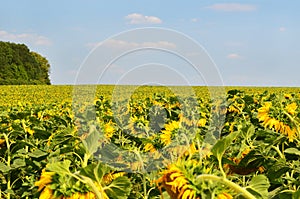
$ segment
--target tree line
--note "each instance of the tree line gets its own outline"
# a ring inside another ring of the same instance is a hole
[[[34,84],[51,84],[49,79],[50,65],[47,59],[41,55],[35,52],[29,50],[29,48],[24,44],[19,44],[7,42],[0,41],[0,85],[11,85]]]

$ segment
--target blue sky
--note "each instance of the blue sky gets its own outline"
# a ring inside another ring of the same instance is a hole
[[[140,47],[150,43],[155,46],[171,48],[175,46],[177,41],[167,42],[167,36],[159,38],[148,35],[127,38],[120,36],[112,37],[122,32],[132,30],[137,28],[152,27],[171,29],[182,33],[194,40],[204,47],[217,67],[221,78],[224,85],[272,86],[300,86],[300,66],[300,16],[299,12],[300,2],[271,0],[257,1],[220,1],[192,0],[188,1],[152,0],[112,0],[108,1],[96,0],[66,0],[62,1],[54,0],[41,1],[35,0],[12,0],[1,2],[0,23],[0,40],[21,43],[25,43],[33,51],[39,52],[47,58],[51,65],[51,84],[74,84],[80,67],[84,61],[95,46],[106,39],[111,38],[110,44],[132,45]],[[129,60],[134,58],[146,61],[133,63],[144,66],[129,75],[130,79],[126,83],[134,83],[141,84],[152,67],[154,78],[160,75],[160,79],[153,79],[158,84],[177,84],[179,77],[165,69],[174,67],[178,74],[186,75],[185,79],[194,78],[187,71],[190,66],[183,64],[179,66],[180,61],[162,53],[156,57],[155,52],[150,52],[142,56],[138,55],[116,63],[107,78],[100,79],[98,83],[113,83],[120,82],[120,77],[136,66]],[[208,81],[191,80],[190,84],[202,84]],[[144,67],[153,62],[151,57],[155,57],[155,66]],[[93,74],[87,72],[85,78]],[[173,61],[165,63],[164,59]],[[169,81],[160,82],[164,78]],[[111,54],[108,50],[106,54]],[[169,67],[164,67],[167,63]],[[151,82],[151,78],[146,80]]]

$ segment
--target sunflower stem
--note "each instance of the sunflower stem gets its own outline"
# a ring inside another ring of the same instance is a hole
[[[84,156],[84,158],[82,162],[82,166],[83,168],[87,166],[88,165],[88,161],[90,157],[90,154],[89,153],[85,153]]]
[[[5,133],[4,135],[5,141],[6,141],[7,149],[7,155],[8,153],[7,162],[7,166],[10,167],[11,165],[10,166],[11,162],[11,156],[10,145],[8,137]],[[9,171],[7,178],[7,190],[9,191],[11,188],[11,174]],[[10,194],[8,191],[7,195],[7,199],[10,199]]]
[[[199,165],[202,165],[202,153],[200,149],[201,149],[200,142],[198,138],[197,138],[196,142],[197,144],[199,156]]]
[[[80,175],[78,176],[70,172],[71,173],[67,173],[71,176],[85,184],[88,184],[86,185],[90,186],[97,198],[98,199],[103,199],[103,197],[101,193],[98,189],[94,183],[90,178]]]
[[[294,119],[288,112],[284,111],[283,113],[289,118],[294,125],[295,125],[298,136],[300,135],[300,131],[298,125],[299,127],[299,122]]]
[[[221,172],[224,179],[226,179],[226,173],[224,171],[222,163],[222,158],[219,160],[218,161],[219,167]]]
[[[146,174],[145,169],[143,160],[139,151],[135,150],[134,151],[134,152],[137,156],[141,164],[141,169],[142,173]],[[148,198],[147,189],[146,179],[146,175],[142,175],[143,187],[144,197],[142,198],[146,199]]]
[[[278,147],[279,146],[274,147],[276,146],[271,146],[271,148],[272,148],[279,154],[280,158],[285,159],[285,157],[283,153],[282,153]]]
[[[210,180],[213,181],[221,183],[231,188],[237,192],[237,193],[241,193],[246,199],[256,199],[253,195],[244,188],[234,183],[223,177],[221,177],[209,174],[203,174],[198,176],[197,175],[197,180],[210,181]]]

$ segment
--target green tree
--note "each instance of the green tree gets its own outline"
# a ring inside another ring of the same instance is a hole
[[[40,67],[41,73],[39,81],[44,82],[46,84],[50,84],[49,74],[50,72],[50,65],[47,59],[39,54],[35,52],[31,52],[32,56],[34,57],[36,61],[39,65]]]
[[[39,54],[35,52],[31,52],[28,47],[24,44],[18,44],[7,42],[0,42],[0,85],[7,84],[50,84],[49,73],[50,69],[50,65],[47,59]]]

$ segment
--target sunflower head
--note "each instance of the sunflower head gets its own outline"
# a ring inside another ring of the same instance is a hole
[[[155,146],[151,143],[147,143],[144,148],[145,151],[148,152],[146,151],[155,152],[156,150]]]
[[[224,192],[220,194],[217,196],[217,199],[233,199],[233,196],[231,194]]]
[[[180,123],[177,121],[173,121],[165,125],[165,130],[160,131],[163,133],[160,136],[161,141],[166,145],[169,145],[171,143],[171,139],[174,132],[176,130],[180,128]]]
[[[39,181],[35,182],[35,186],[36,186],[40,187],[38,189],[38,191],[41,191],[44,187],[52,182],[52,176],[56,173],[54,172],[48,172],[44,169],[43,168],[41,176]]]
[[[54,198],[53,195],[53,190],[47,187],[45,187],[45,188],[41,193],[39,197],[39,199],[50,199]]]
[[[287,112],[292,115],[294,115],[296,111],[297,107],[297,105],[294,101],[293,103],[287,105],[286,108]]]
[[[111,121],[109,122],[104,125],[105,137],[110,138],[112,137],[115,131],[115,129],[112,122]]]
[[[170,196],[171,198],[192,199],[197,199],[196,195],[196,191],[185,176],[179,167],[175,164],[170,164],[164,172],[163,170],[163,176],[156,181],[156,182],[159,186],[160,190],[163,186],[167,192]]]

